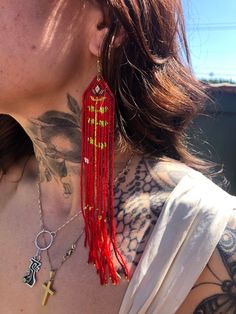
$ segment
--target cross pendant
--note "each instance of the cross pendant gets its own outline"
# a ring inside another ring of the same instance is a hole
[[[47,303],[48,299],[51,294],[52,297],[55,293],[55,292],[52,288],[54,277],[55,279],[56,272],[54,271],[50,271],[50,276],[49,281],[43,284],[42,286],[45,290],[44,295],[42,301],[42,306],[45,306]]]

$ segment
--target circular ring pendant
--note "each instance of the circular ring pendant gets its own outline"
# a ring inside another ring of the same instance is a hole
[[[54,239],[54,233],[47,230],[41,230],[37,235],[35,239],[35,245],[39,251],[43,251],[46,250],[51,247],[52,244]],[[39,238],[42,234],[46,234],[48,237],[49,235],[48,240],[49,240],[47,245],[46,243],[45,246],[41,246],[39,242]]]

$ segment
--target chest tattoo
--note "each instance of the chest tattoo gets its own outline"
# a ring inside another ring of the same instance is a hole
[[[121,176],[115,189],[115,216],[117,236],[117,243],[121,253],[124,257],[132,272],[138,264],[148,239],[165,203],[166,199],[170,192],[165,190],[161,184],[161,183],[153,179],[146,165],[145,161],[142,158],[132,173],[132,180],[128,181],[129,169]]]

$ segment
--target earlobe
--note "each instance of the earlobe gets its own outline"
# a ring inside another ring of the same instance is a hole
[[[110,28],[106,27],[101,28],[103,29],[97,30],[96,34],[94,34],[93,38],[91,38],[89,46],[89,49],[92,54],[97,57],[100,57],[103,43],[107,34]],[[125,41],[126,37],[126,33],[123,27],[122,26],[115,37],[114,35],[114,37],[111,44],[113,48],[117,48]]]
[[[100,29],[97,28],[96,32],[91,38],[89,44],[89,49],[91,53],[92,54],[97,57],[100,57],[103,43],[108,32],[108,27],[102,27],[104,28]]]

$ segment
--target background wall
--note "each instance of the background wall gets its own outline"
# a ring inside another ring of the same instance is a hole
[[[206,103],[206,115],[199,116],[195,121],[195,126],[201,130],[198,136],[193,137],[190,135],[192,144],[196,149],[201,151],[204,157],[223,165],[224,169],[224,173],[230,184],[227,191],[236,196],[236,86],[224,85],[215,85],[210,88],[209,94],[213,100]]]

